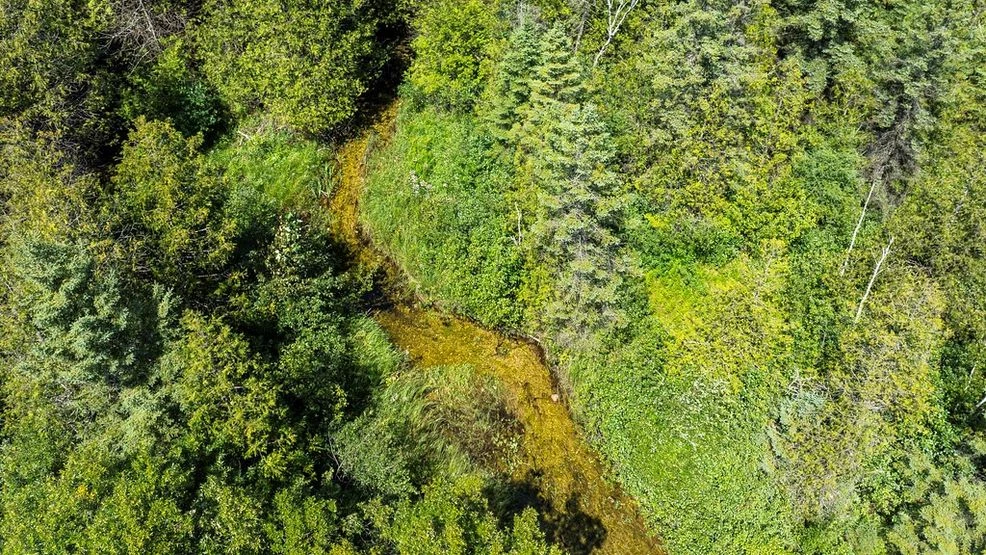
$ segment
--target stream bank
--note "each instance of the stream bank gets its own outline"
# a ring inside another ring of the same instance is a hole
[[[374,246],[359,224],[359,201],[364,188],[366,165],[371,150],[393,134],[397,109],[396,102],[381,112],[372,128],[343,145],[338,152],[339,178],[329,204],[333,217],[333,232],[355,264],[378,269],[386,302],[372,314],[397,347],[407,353],[411,363],[421,368],[455,365],[472,365],[479,373],[495,377],[506,390],[510,407],[523,425],[523,456],[510,477],[513,498],[536,507],[541,513],[548,537],[572,553],[631,554],[664,553],[658,541],[648,533],[636,503],[606,477],[605,467],[593,449],[584,440],[565,403],[558,400],[551,373],[534,346],[481,327],[469,321],[425,307],[414,299],[400,269]]]

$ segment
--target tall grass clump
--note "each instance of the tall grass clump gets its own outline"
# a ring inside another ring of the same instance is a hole
[[[302,138],[285,128],[276,127],[269,120],[255,119],[246,122],[210,155],[214,162],[224,168],[226,177],[235,189],[249,189],[276,203],[277,208],[296,211],[304,210],[313,206],[317,200],[331,192],[331,160],[328,149],[313,141]]]
[[[507,407],[505,393],[501,385],[492,377],[479,374],[471,365],[433,367],[408,367],[388,378],[369,409],[358,419],[346,426],[335,438],[340,460],[340,469],[345,479],[350,479],[380,494],[398,496],[412,492],[435,476],[464,477],[478,472],[489,473],[508,472],[519,455],[523,425]]]
[[[394,137],[371,153],[368,163],[366,189],[361,206],[361,217],[372,231],[374,241],[408,273],[412,285],[425,297],[439,299],[451,309],[474,318],[487,325],[516,328],[520,325],[520,312],[516,298],[522,260],[511,230],[510,209],[503,193],[510,174],[487,154],[487,145],[480,126],[472,115],[446,113],[434,108],[425,108],[420,111],[402,107]]]

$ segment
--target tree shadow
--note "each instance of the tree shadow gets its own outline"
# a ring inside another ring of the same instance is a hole
[[[511,527],[513,515],[518,514],[528,507],[534,508],[538,513],[541,528],[545,532],[547,539],[563,548],[565,552],[577,555],[587,555],[593,553],[603,545],[607,536],[607,531],[601,520],[588,514],[581,508],[577,494],[571,494],[561,508],[543,497],[538,486],[543,481],[541,472],[529,471],[523,479],[493,485],[487,488],[486,494],[503,527]]]

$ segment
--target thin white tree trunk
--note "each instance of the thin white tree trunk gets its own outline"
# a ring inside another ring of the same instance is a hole
[[[629,14],[638,4],[640,0],[620,0],[614,5],[614,0],[606,0],[607,8],[607,39],[594,57],[593,68],[597,66],[599,60],[617,33]]]
[[[985,397],[981,400],[980,400],[974,408],[972,412],[974,413],[985,404],[986,404],[986,397]]]
[[[882,253],[875,267],[864,294],[861,299],[854,319],[854,323],[859,321],[866,301],[870,293],[875,280],[880,272],[883,264],[889,254],[894,241],[892,236],[887,246],[882,249]]]
[[[844,261],[840,270],[840,276],[844,275],[859,232],[865,217],[868,206],[876,186],[877,179],[873,178],[871,186],[863,206],[862,211],[852,235],[851,242],[846,254]]]

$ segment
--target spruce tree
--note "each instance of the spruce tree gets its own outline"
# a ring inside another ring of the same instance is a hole
[[[620,198],[618,177],[611,169],[614,153],[610,138],[593,106],[584,102],[586,94],[578,61],[565,34],[557,27],[546,34],[541,44],[541,60],[531,84],[531,96],[521,134],[519,155],[532,189],[529,197],[537,200],[529,240],[534,259],[551,272],[553,285],[544,305],[541,324],[562,349],[581,349],[622,322],[625,318],[619,307],[619,294],[629,265],[622,253],[615,231],[619,224],[621,205],[626,203]]]
[[[129,281],[112,266],[100,264],[84,246],[29,241],[14,252],[18,273],[25,292],[21,301],[35,340],[15,369],[49,392],[54,403],[70,417],[86,420],[109,410],[123,389],[144,384],[165,341],[161,322],[166,321],[171,298],[156,287],[141,287]]]
[[[537,37],[538,26],[532,14],[521,11],[519,21],[510,37],[508,47],[492,90],[490,105],[486,118],[493,136],[503,145],[511,145],[515,143],[520,130],[520,110],[529,102],[531,80],[534,69],[538,65],[540,49]]]
[[[621,251],[620,242],[615,232],[625,201],[620,195],[618,177],[609,169],[613,156],[610,140],[592,104],[579,108],[558,124],[559,135],[551,156],[566,163],[557,169],[559,178],[544,196],[545,217],[533,227],[543,259],[555,269],[554,294],[545,311],[545,324],[556,333],[556,342],[564,348],[585,347],[596,335],[609,331],[623,323],[625,316],[620,308],[620,294],[626,273],[630,271],[630,264]]]
[[[545,218],[544,205],[541,195],[563,179],[564,166],[570,162],[560,157],[560,150],[556,144],[572,134],[572,129],[563,130],[564,122],[571,119],[586,95],[579,64],[572,52],[570,41],[561,28],[556,25],[546,33],[539,44],[539,61],[529,86],[530,94],[528,103],[519,109],[520,120],[516,128],[517,149],[516,154],[517,178],[516,203],[527,216],[527,225]]]
[[[522,121],[518,133],[521,165],[525,162],[541,167],[539,160],[551,164],[551,134],[557,131],[552,128],[572,114],[585,99],[586,93],[583,83],[583,76],[578,61],[573,54],[571,42],[560,27],[556,25],[545,34],[539,45],[540,52],[539,61],[529,86],[529,103],[518,111]]]

